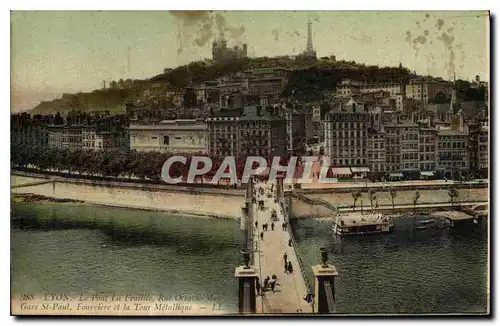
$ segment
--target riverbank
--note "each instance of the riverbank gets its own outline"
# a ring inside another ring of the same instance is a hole
[[[241,208],[244,202],[244,193],[240,190],[229,190],[219,189],[178,187],[166,185],[141,185],[118,182],[58,178],[54,179],[48,179],[44,176],[20,174],[16,172],[11,174],[11,194],[18,199],[23,196],[29,200],[54,201],[74,201],[83,202],[94,205],[163,212],[178,215],[187,215],[228,219],[238,219],[241,215]]]
[[[13,196],[23,195],[44,196],[41,200],[76,201],[103,206],[163,212],[179,215],[188,215],[229,219],[238,219],[241,215],[241,208],[244,204],[245,189],[237,189],[203,188],[166,185],[143,184],[111,181],[101,181],[72,178],[53,177],[24,172],[12,171],[11,176],[11,192]],[[427,186],[421,183],[419,190],[420,196],[419,205],[425,205],[425,210],[440,209],[448,209],[445,203],[449,203],[448,188],[444,187],[436,189],[432,183]],[[318,192],[296,190],[311,199],[348,207],[354,204],[350,189],[331,189],[326,193],[324,188]],[[294,197],[290,203],[293,217],[302,219],[327,217],[331,216],[332,211],[325,206],[306,203]],[[487,202],[489,197],[488,188],[459,188],[456,203],[479,202]],[[405,190],[398,188],[394,203],[396,207],[406,211],[412,206],[415,190]],[[377,192],[376,201],[380,208],[392,214],[392,201],[387,187],[384,191]],[[370,207],[370,201],[365,188],[356,204],[357,209],[361,204],[367,211]]]

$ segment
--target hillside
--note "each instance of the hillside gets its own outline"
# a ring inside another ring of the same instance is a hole
[[[77,109],[82,111],[101,110],[109,110],[117,113],[123,111],[127,101],[139,101],[150,104],[164,100],[166,90],[180,90],[189,85],[241,73],[250,68],[280,66],[291,70],[287,86],[282,95],[289,96],[293,93],[298,100],[320,100],[323,91],[332,91],[340,81],[344,78],[367,82],[382,82],[387,81],[398,82],[409,79],[411,75],[408,69],[402,68],[367,66],[353,62],[329,62],[322,60],[312,63],[308,63],[286,58],[247,58],[233,61],[226,64],[213,64],[209,60],[193,62],[187,65],[181,66],[143,81],[135,81],[130,85],[121,87],[95,91],[88,93],[66,94],[63,98],[42,102],[33,109],[33,113],[43,113],[66,112],[72,109]]]
[[[377,66],[346,65],[342,63],[338,63],[330,66],[322,65],[321,62],[308,68],[304,69],[298,69],[291,72],[286,88],[283,92],[282,96],[288,96],[293,93],[295,98],[308,101],[317,100],[321,100],[322,92],[335,90],[336,86],[345,78],[357,81],[370,83],[389,82],[405,82],[409,80],[411,76],[409,69],[401,68],[385,67],[381,68]]]
[[[45,114],[59,112],[67,112],[74,108],[84,112],[86,111],[99,110],[108,110],[112,112],[117,113],[124,111],[126,101],[134,101],[140,97],[142,93],[141,87],[132,87],[134,88],[117,89],[95,90],[89,93],[66,94],[61,98],[50,101],[45,101],[33,108],[32,113],[37,114]]]

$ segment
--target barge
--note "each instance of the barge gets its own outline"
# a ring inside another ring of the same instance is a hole
[[[353,213],[346,215],[337,215],[333,224],[331,227],[335,234],[340,236],[357,235],[365,235],[391,232],[394,227],[394,222],[392,218],[386,216],[381,213],[370,213],[368,214]]]

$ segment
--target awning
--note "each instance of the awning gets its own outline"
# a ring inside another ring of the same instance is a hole
[[[343,168],[340,167],[336,168],[331,168],[333,175],[350,175],[352,174],[350,169],[348,168]]]
[[[390,177],[403,177],[403,174],[401,173],[390,173],[390,175],[389,173]]]
[[[421,175],[424,176],[429,176],[431,177],[435,175],[435,171],[421,171]]]
[[[371,170],[367,167],[352,167],[350,168],[353,173],[368,172]]]

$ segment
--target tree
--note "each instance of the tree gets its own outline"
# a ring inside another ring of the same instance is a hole
[[[355,209],[357,200],[361,197],[361,193],[358,191],[354,192],[351,193],[351,194],[353,198],[354,202],[353,206],[353,210]]]
[[[448,193],[449,199],[450,197],[450,202],[452,206],[452,208],[454,208],[455,198],[456,200],[459,196],[458,190],[457,189],[455,185],[451,185],[449,188]]]
[[[394,200],[397,194],[396,190],[394,189],[396,188],[391,187],[389,191],[390,196],[391,198],[393,210],[393,214],[395,211],[395,207]]]
[[[414,196],[413,199],[414,211],[416,214],[416,206],[420,197],[420,193],[417,191],[416,191]]]
[[[372,189],[369,189],[368,192],[368,194],[370,202],[371,209],[373,210],[373,201],[377,200],[376,199],[376,191]]]

